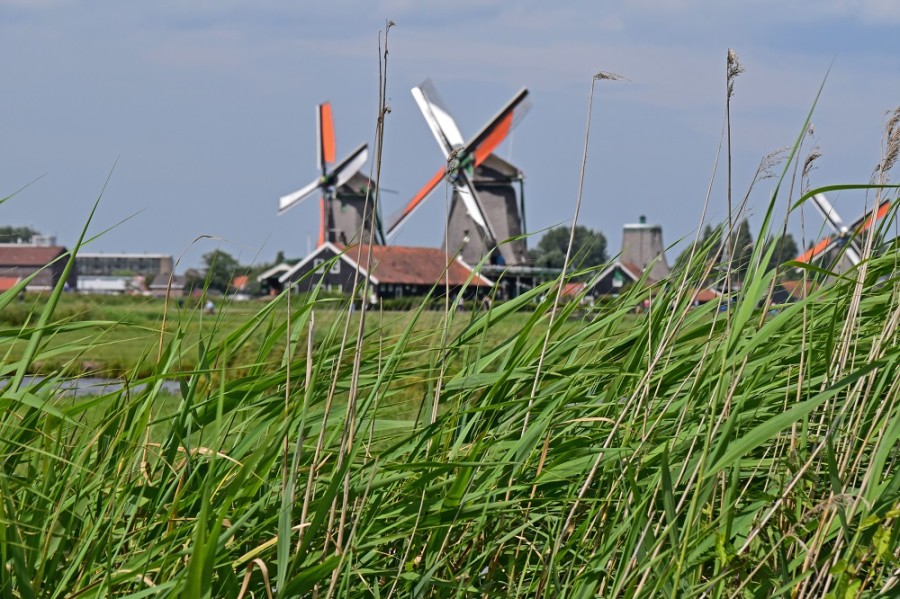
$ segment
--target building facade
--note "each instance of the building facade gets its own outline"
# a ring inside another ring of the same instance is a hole
[[[76,258],[79,273],[88,276],[107,276],[140,275],[147,277],[148,282],[158,275],[173,273],[174,265],[173,256],[164,254],[142,253],[99,253],[79,252]]]
[[[354,284],[368,277],[371,295],[367,299],[371,304],[383,299],[424,296],[433,290],[435,296],[442,296],[449,286],[451,294],[461,293],[468,300],[487,293],[494,283],[476,272],[459,257],[448,257],[443,249],[434,248],[371,245],[344,246],[326,242],[307,257],[280,276],[278,281],[283,285],[293,284],[298,292],[310,292],[318,286],[325,291],[346,294],[353,292]],[[371,271],[364,268],[371,251]]]
[[[32,291],[39,291],[53,289],[61,280],[67,263],[66,248],[59,246],[52,246],[25,244],[0,244],[0,277],[21,280],[32,277],[25,289]],[[71,271],[65,285],[74,290],[77,284],[77,263]]]

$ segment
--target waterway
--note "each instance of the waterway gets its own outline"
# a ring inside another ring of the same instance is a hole
[[[66,395],[79,397],[104,394],[121,390],[125,385],[124,380],[95,377],[79,377],[81,378],[65,379],[57,382],[56,387]],[[165,380],[162,384],[162,391],[175,395],[181,394],[178,381]],[[23,379],[24,385],[29,386],[43,381],[46,377],[30,376]],[[133,384],[129,387],[136,392],[145,388],[147,384]]]

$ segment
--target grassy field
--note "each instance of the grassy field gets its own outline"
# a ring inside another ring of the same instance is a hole
[[[74,376],[91,375],[113,378],[148,375],[153,372],[160,346],[166,347],[176,335],[181,335],[183,350],[177,367],[187,372],[196,368],[201,344],[213,344],[249,323],[268,304],[269,300],[235,301],[220,298],[215,315],[204,314],[200,307],[148,297],[93,296],[66,294],[61,297],[55,312],[59,321],[70,325],[64,330],[55,331],[43,344],[44,360],[34,361],[28,366],[29,373],[42,374],[65,372]],[[365,334],[378,336],[382,343],[390,343],[406,326],[409,320],[408,312],[376,312],[368,314]],[[313,332],[314,346],[321,344],[335,321],[346,318],[346,303],[338,297],[318,301],[318,325]],[[46,306],[46,296],[34,294],[7,307],[0,317],[0,322],[10,326],[24,326],[29,314],[40,313]],[[429,310],[421,313],[415,320],[414,339],[427,346],[432,344],[434,331],[440,332],[444,316],[441,311]],[[252,356],[269,335],[266,328],[258,328],[243,343],[228,366],[230,375],[241,370],[243,355]],[[530,310],[514,314],[489,331],[489,339],[497,341],[514,333],[528,318]],[[268,315],[268,324],[287,321],[287,302],[279,302]],[[11,358],[19,358],[27,345],[24,340],[12,345]],[[272,352],[283,352],[287,339],[283,338],[272,346]],[[456,320],[452,333],[464,326],[464,317]],[[358,313],[352,321],[358,323]]]
[[[34,303],[27,324],[7,327],[5,372],[11,381],[3,393],[0,555],[5,565],[0,597],[75,596],[331,596],[823,596],[872,596],[896,586],[900,505],[897,325],[900,321],[900,292],[892,256],[881,256],[802,302],[772,310],[762,304],[775,273],[754,272],[727,313],[712,305],[691,309],[689,289],[703,262],[650,290],[637,288],[597,312],[581,313],[569,304],[552,320],[551,286],[483,313],[367,313],[365,325],[335,302],[311,299],[225,306],[212,318],[192,310],[168,314],[160,352],[160,303],[146,300],[77,309],[74,303]],[[120,339],[130,339],[149,366],[130,371],[129,382],[148,384],[94,397],[60,399],[51,383],[20,388],[15,379],[32,364],[102,355]],[[158,382],[174,378],[182,383],[177,397],[160,394]],[[630,311],[649,292],[657,308],[636,317]]]

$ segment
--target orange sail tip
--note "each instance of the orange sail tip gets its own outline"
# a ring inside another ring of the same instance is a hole
[[[319,117],[320,125],[320,144],[322,160],[326,163],[333,163],[336,158],[336,147],[332,111],[330,103],[324,103],[319,106],[320,113]]]
[[[320,226],[317,247],[321,246],[325,243],[326,225],[326,200],[324,196],[320,200]]]

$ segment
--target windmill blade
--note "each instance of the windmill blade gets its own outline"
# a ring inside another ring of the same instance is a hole
[[[474,154],[476,166],[480,165],[506,138],[514,126],[527,111],[530,105],[524,102],[528,94],[528,90],[523,87],[488,123],[465,145],[465,152]]]
[[[810,263],[839,245],[843,239],[839,236],[829,236],[821,240],[812,247],[802,254],[794,259],[795,262],[804,263]],[[860,262],[860,255],[855,244],[847,244],[842,254],[855,266]]]
[[[416,194],[389,226],[386,233],[388,237],[392,237],[401,227],[412,214],[424,201],[438,185],[446,175],[446,167],[442,167]]]
[[[321,184],[321,179],[316,179],[316,180],[304,187],[292,193],[279,198],[279,215],[308,197],[320,188]]]
[[[440,99],[432,81],[427,80],[416,87],[412,88],[411,92],[424,117],[446,158],[447,158],[454,149],[462,146],[465,142],[460,130]]]
[[[858,264],[860,260],[864,250],[861,244],[861,240],[860,236],[874,226],[876,222],[886,216],[890,209],[890,200],[882,200],[878,206],[867,212],[853,223],[850,228],[848,247],[846,254],[854,265]]]
[[[883,200],[879,205],[863,215],[850,226],[851,230],[858,234],[864,232],[870,228],[879,220],[885,217],[890,209],[890,200]]]
[[[327,219],[326,213],[327,209],[327,202],[325,196],[320,197],[320,225],[317,243],[317,247],[321,247],[325,242],[326,237]]]
[[[317,120],[317,165],[319,170],[325,175],[328,163],[334,163],[336,156],[336,148],[332,112],[330,103],[326,102],[318,105],[316,114]]]
[[[836,211],[827,199],[824,194],[819,193],[814,195],[811,199],[816,207],[835,232],[841,234],[845,233],[849,230]]]
[[[482,204],[479,198],[476,190],[474,184],[464,169],[460,169],[457,181],[456,191],[459,195],[461,200],[466,208],[468,214],[477,225],[484,231],[488,244],[492,248],[497,245],[497,239],[493,228],[485,215]]]
[[[334,167],[331,173],[331,177],[334,182],[335,187],[340,187],[350,180],[354,175],[358,173],[366,162],[368,158],[367,144],[363,143],[355,150]]]
[[[830,250],[839,240],[835,237],[825,237],[805,252],[793,260],[796,262],[805,263],[809,263],[819,256]]]
[[[798,262],[808,263],[828,251],[848,237],[843,255],[854,265],[860,262],[863,250],[858,241],[857,236],[874,226],[877,221],[886,216],[890,209],[890,200],[884,200],[876,207],[866,213],[852,224],[849,228],[845,226],[839,216],[823,194],[818,194],[812,197],[816,206],[831,226],[837,230],[838,235],[825,238],[818,242],[814,247],[795,259]]]

